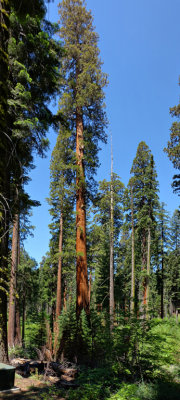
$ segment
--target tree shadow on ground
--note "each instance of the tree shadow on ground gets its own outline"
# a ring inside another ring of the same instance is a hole
[[[49,400],[53,398],[53,400],[66,400],[63,396],[62,390],[59,389],[54,385],[47,387],[37,387],[33,386],[29,387],[26,391],[22,391],[15,393],[7,394],[3,394],[2,398],[0,394],[0,400],[38,400],[42,399],[45,400]]]

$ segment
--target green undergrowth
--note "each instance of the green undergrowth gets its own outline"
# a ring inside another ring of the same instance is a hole
[[[145,322],[138,320],[133,320],[123,323],[115,328],[111,340],[108,345],[105,328],[100,338],[100,331],[98,326],[98,336],[94,338],[97,342],[95,349],[96,353],[93,348],[92,354],[91,363],[78,366],[79,372],[76,381],[77,387],[65,390],[54,386],[39,394],[38,398],[44,400],[64,398],[68,400],[172,400],[180,400],[180,324],[177,324],[174,318],[161,320],[155,319]],[[85,326],[83,333],[83,349],[84,353],[86,349],[86,337],[91,331]],[[87,354],[90,354],[90,346],[89,348]],[[97,358],[101,355],[101,359]]]

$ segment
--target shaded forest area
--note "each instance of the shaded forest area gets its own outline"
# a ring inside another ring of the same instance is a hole
[[[111,151],[111,172],[109,180],[96,181],[95,177],[99,164],[98,154],[100,143],[106,143],[108,122],[104,103],[105,99],[104,90],[108,83],[107,75],[103,73],[98,44],[98,36],[94,30],[91,12],[87,10],[84,0],[62,0],[58,7],[59,23],[53,24],[45,19],[46,9],[43,0],[22,0],[20,4],[13,0],[0,0],[0,210],[0,362],[8,363],[14,358],[35,359],[40,358],[49,368],[56,364],[64,368],[70,366],[79,372],[73,388],[65,388],[52,387],[37,395],[44,399],[66,397],[70,399],[118,399],[153,400],[180,399],[180,325],[178,312],[180,308],[180,211],[176,208],[171,219],[164,202],[160,202],[158,177],[152,152],[144,141],[139,143],[130,173],[131,177],[126,188],[113,167],[113,155]],[[34,154],[45,155],[48,148],[47,131],[51,125],[57,133],[57,141],[52,154],[50,168],[51,183],[48,201],[51,215],[49,251],[44,255],[39,268],[35,259],[27,254],[23,245],[24,239],[34,231],[29,221],[32,209],[41,205],[36,199],[31,199],[25,190],[31,171],[34,167]],[[177,171],[174,176],[172,186],[176,196],[180,191],[180,127],[179,120],[180,104],[169,110],[176,121],[172,124],[169,142],[164,150]],[[59,99],[57,115],[53,115],[50,106],[51,99]]]

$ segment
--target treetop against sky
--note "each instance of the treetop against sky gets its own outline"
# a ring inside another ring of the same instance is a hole
[[[179,44],[177,39],[180,35],[180,28],[179,21],[180,5],[179,0],[168,1],[156,0],[146,2],[142,0],[130,0],[126,2],[119,0],[112,0],[111,4],[108,0],[86,0],[87,8],[92,10],[96,31],[99,36],[100,57],[104,63],[102,68],[109,76],[109,84],[105,91],[109,128],[107,132],[109,136],[108,145],[103,145],[100,154],[101,165],[98,171],[97,180],[109,179],[110,173],[110,131],[112,132],[113,142],[114,171],[120,176],[123,183],[127,186],[130,176],[130,170],[139,142],[145,141],[153,154],[160,185],[160,200],[167,204],[167,209],[172,214],[175,208],[179,207],[179,197],[173,193],[171,187],[172,177],[176,172],[163,150],[167,143],[173,118],[169,115],[169,108],[179,103],[179,88],[178,83],[180,71],[180,61]],[[28,238],[25,244],[27,251],[39,261],[48,249],[50,217],[48,211],[49,207],[45,200],[49,193],[49,169],[51,153],[56,142],[57,134],[50,129],[48,135],[51,145],[46,159],[35,158],[36,169],[31,172],[32,180],[29,184],[28,190],[31,196],[42,202],[41,207],[33,211],[32,223],[37,226],[34,235],[34,239]],[[51,21],[58,22],[58,0],[47,4],[47,18]],[[52,109],[56,111],[57,105],[52,104]]]

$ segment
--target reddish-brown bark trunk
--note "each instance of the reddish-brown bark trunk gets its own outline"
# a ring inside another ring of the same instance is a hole
[[[76,258],[76,279],[77,291],[76,310],[77,318],[79,317],[83,308],[89,315],[89,301],[88,284],[87,263],[86,240],[86,215],[85,192],[85,180],[83,160],[84,156],[83,131],[83,123],[81,110],[77,107],[76,114],[76,163],[77,167],[76,178]]]
[[[16,314],[15,310],[16,298],[16,285],[17,275],[18,253],[18,248],[19,226],[19,216],[20,215],[16,214],[14,219],[13,226],[12,247],[11,268],[10,288],[9,303],[9,310],[8,331],[8,343],[9,347],[13,347],[15,343],[15,316]]]

